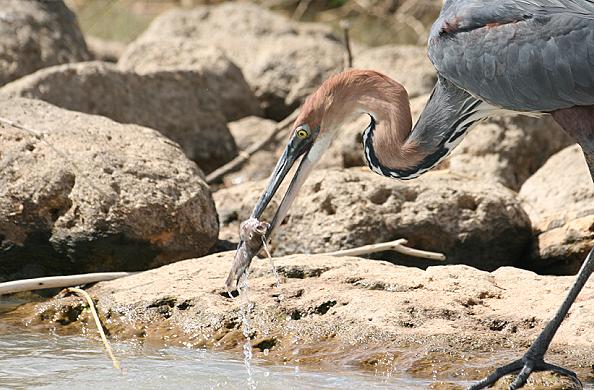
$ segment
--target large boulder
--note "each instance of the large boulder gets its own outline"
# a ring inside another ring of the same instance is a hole
[[[268,261],[254,261],[249,275],[249,297],[230,298],[223,286],[233,258],[232,251],[180,262],[121,279],[97,284],[87,290],[98,304],[104,325],[112,337],[150,343],[231,351],[241,359],[247,345],[256,359],[279,364],[343,369],[364,370],[379,375],[376,380],[395,389],[412,388],[457,389],[488,374],[498,365],[506,363],[514,356],[521,356],[549,319],[572,282],[572,277],[540,276],[528,271],[507,267],[489,273],[461,265],[434,267],[422,270],[354,257],[339,258],[317,255],[297,255],[274,259],[280,284],[276,280]],[[582,380],[589,378],[594,350],[594,284],[588,284],[556,335],[547,356],[552,361],[575,371]],[[91,326],[92,318],[83,300],[71,295],[21,307],[0,317],[0,333],[8,323],[61,334],[78,334]],[[573,381],[549,375],[535,374],[530,381],[545,379],[540,386],[526,389],[581,389],[580,385],[566,386]],[[248,300],[252,302],[248,315],[250,344],[242,332]]]
[[[216,241],[218,230],[217,216],[209,189],[196,165],[185,157],[180,147],[153,130],[135,125],[123,125],[106,118],[69,111],[35,100],[15,98],[0,100],[0,116],[38,131],[38,135],[5,125],[0,126],[0,281],[29,277],[100,271],[140,270],[207,253]]]
[[[220,108],[228,121],[233,121],[251,115],[262,115],[259,103],[246,81],[241,71],[225,54],[222,50],[207,43],[180,38],[164,38],[159,40],[141,41],[130,44],[119,60],[118,64],[120,69],[134,71],[141,74],[149,74],[160,70],[196,71],[204,74],[210,93],[219,97]]]
[[[594,245],[594,186],[583,154],[579,145],[573,145],[552,156],[538,171],[523,184],[520,193],[538,236],[537,246],[531,259],[525,265],[540,272],[558,274],[572,274],[578,271],[588,252]]]
[[[102,62],[88,62],[84,63],[62,65],[44,69],[9,84],[0,89],[0,94],[11,97],[15,96],[40,99],[66,109],[105,116],[122,123],[133,123],[153,128],[181,145],[187,156],[198,163],[201,169],[208,173],[237,155],[237,148],[227,127],[225,118],[219,109],[217,97],[210,93],[206,76],[199,72],[189,71],[164,70],[141,74],[119,70],[114,64]]]
[[[437,80],[437,74],[427,55],[427,51],[426,47],[409,45],[387,45],[364,50],[357,54],[354,59],[354,67],[365,69],[372,69],[385,74],[404,85],[408,93],[411,98],[430,93],[434,86]]]
[[[239,66],[261,103],[267,116],[278,120],[284,118],[302,102],[306,96],[310,93],[330,75],[342,69],[343,65],[344,51],[342,45],[326,28],[316,25],[299,24],[254,4],[246,3],[225,3],[220,5],[198,7],[191,10],[183,9],[172,10],[157,17],[134,45],[144,42],[152,42],[172,38],[201,41],[221,48],[231,60]]]
[[[43,1],[2,0],[0,14],[0,52],[2,56],[0,60],[0,85],[21,77],[42,68],[58,64],[89,60],[91,57],[74,15],[65,5],[62,0]]]
[[[274,255],[298,253],[321,253],[404,238],[416,248],[446,253],[448,264],[462,263],[488,270],[517,263],[528,251],[532,238],[530,222],[514,192],[500,185],[442,173],[429,173],[417,180],[406,182],[390,180],[358,167],[347,170],[316,170],[302,189],[285,222],[279,227],[272,244]],[[238,222],[247,218],[264,188],[265,181],[241,185],[218,191],[214,196],[221,223],[225,228],[221,235],[222,239],[237,241]],[[407,258],[391,253],[384,253],[379,258],[419,266],[432,265],[436,262]],[[275,199],[261,219],[269,222],[278,203]]]

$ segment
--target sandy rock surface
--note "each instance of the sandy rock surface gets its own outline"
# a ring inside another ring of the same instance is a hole
[[[414,181],[403,182],[382,177],[362,167],[346,170],[316,170],[303,187],[284,224],[279,227],[272,248],[276,255],[299,253],[322,253],[402,238],[406,238],[413,247],[445,253],[448,258],[447,263],[463,263],[489,270],[505,265],[515,264],[529,249],[532,234],[530,222],[514,192],[499,185],[444,173],[429,173]],[[221,238],[237,242],[238,222],[248,218],[267,181],[261,181],[219,190],[214,196],[222,227]],[[384,253],[379,258],[420,266],[434,265],[434,262],[403,257],[392,253]],[[274,199],[260,220],[270,221],[279,201]]]
[[[91,56],[88,50],[74,14],[66,7],[62,0],[45,1],[2,0],[0,11],[0,52],[3,56],[0,60],[0,85],[21,77],[42,68],[58,64],[89,60]]]
[[[43,139],[21,130],[0,124],[0,281],[31,277],[101,271],[141,270],[189,257],[205,255],[217,239],[218,223],[210,191],[196,165],[185,157],[178,146],[153,130],[134,125],[123,125],[102,117],[64,110],[36,100],[16,98],[0,101],[0,116],[43,132]]]
[[[165,38],[148,42],[141,41],[130,44],[118,62],[120,69],[134,71],[141,74],[148,74],[161,70],[183,70],[197,72],[204,74],[209,92],[218,97],[220,108],[228,121],[233,121],[251,115],[261,115],[262,113],[259,103],[246,81],[239,67],[228,58],[223,51],[210,43],[177,38]]]
[[[536,173],[525,182],[520,191],[520,195],[525,203],[525,207],[539,236],[533,258],[526,263],[529,268],[539,268],[545,266],[549,273],[576,273],[589,251],[594,245],[594,186],[581,149],[578,145],[573,145],[552,156]]]
[[[492,370],[494,366],[520,356],[552,314],[572,281],[571,277],[539,276],[531,272],[506,267],[490,273],[463,266],[430,267],[426,271],[358,258],[338,258],[316,255],[299,255],[274,259],[281,280],[278,288],[267,260],[254,261],[249,280],[249,299],[252,303],[250,337],[255,357],[272,361],[302,364],[348,365],[352,368],[440,381],[478,379]],[[233,256],[230,252],[177,263],[122,279],[100,283],[88,290],[95,299],[111,338],[142,340],[163,344],[202,347],[241,352],[245,341],[241,328],[240,306],[246,302],[244,297],[232,299],[222,290]],[[557,335],[547,356],[549,360],[576,370],[583,380],[589,375],[594,351],[594,286],[587,285]],[[2,318],[4,323],[26,321],[30,328],[51,329],[58,333],[78,333],[91,320],[80,298],[70,297],[22,307]]]
[[[339,41],[323,26],[296,23],[283,16],[249,3],[224,3],[220,5],[196,7],[190,10],[180,9],[167,12],[156,18],[147,30],[138,39],[135,45],[141,42],[158,42],[164,39],[177,38],[188,40],[196,40],[220,47],[232,61],[240,67],[245,77],[263,106],[266,116],[279,120],[285,117],[298,106],[300,102],[330,75],[341,70],[343,66],[344,50]]]
[[[226,120],[220,109],[216,95],[210,94],[207,75],[196,71],[174,70],[165,70],[142,74],[119,70],[115,65],[104,62],[87,62],[83,63],[62,65],[44,69],[7,85],[0,89],[0,95],[12,97],[17,96],[40,99],[67,109],[105,116],[122,123],[134,123],[153,128],[179,144],[189,158],[197,162],[201,169],[207,173],[229,161],[237,154],[237,148],[226,126]]]
[[[424,46],[402,45],[387,45],[364,50],[358,53],[354,59],[354,67],[364,69],[372,69],[383,73],[404,85],[410,97],[412,98],[430,93],[434,86],[437,80],[437,75],[435,69],[429,60],[427,54],[427,50]]]

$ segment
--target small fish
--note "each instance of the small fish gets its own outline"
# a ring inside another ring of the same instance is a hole
[[[264,243],[265,237],[270,228],[270,223],[262,222],[255,218],[250,218],[240,223],[240,244],[236,252],[231,270],[226,280],[226,287],[229,292],[235,290],[240,278],[248,268],[253,258],[261,249]]]

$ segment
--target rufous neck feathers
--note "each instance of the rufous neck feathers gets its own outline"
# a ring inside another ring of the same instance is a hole
[[[319,128],[321,133],[317,136],[324,136],[328,133],[336,133],[346,123],[350,122],[363,113],[371,115],[376,123],[373,135],[373,151],[380,164],[390,169],[406,169],[418,163],[424,156],[418,153],[416,144],[407,141],[412,127],[412,122],[408,94],[402,85],[388,77],[378,72],[369,70],[350,70],[335,75],[324,82],[317,91],[307,99],[296,121],[296,125],[306,123],[312,128]]]

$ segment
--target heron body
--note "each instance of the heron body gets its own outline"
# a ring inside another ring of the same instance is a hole
[[[383,74],[367,70],[350,70],[329,78],[306,100],[296,121],[287,145],[272,174],[267,188],[258,201],[250,217],[258,219],[292,166],[301,157],[301,161],[272,221],[267,237],[283,219],[309,172],[335,138],[339,136],[342,126],[362,114],[368,114],[371,122],[363,131],[363,151],[368,165],[376,173],[396,179],[412,179],[431,169],[457,146],[470,128],[489,116],[511,112],[533,115],[550,114],[581,146],[594,179],[594,0],[446,0],[440,15],[430,31],[428,54],[438,73],[438,80],[428,101],[416,124],[412,125],[408,96],[403,86]],[[576,376],[567,370],[544,362],[544,355],[555,333],[578,294],[594,269],[594,249],[588,256],[560,309],[523,358],[499,369],[495,373],[471,388],[476,389],[491,385],[505,373],[521,370],[511,389],[523,386],[532,371],[548,369]],[[235,267],[241,274],[249,265],[249,260],[244,267]]]

